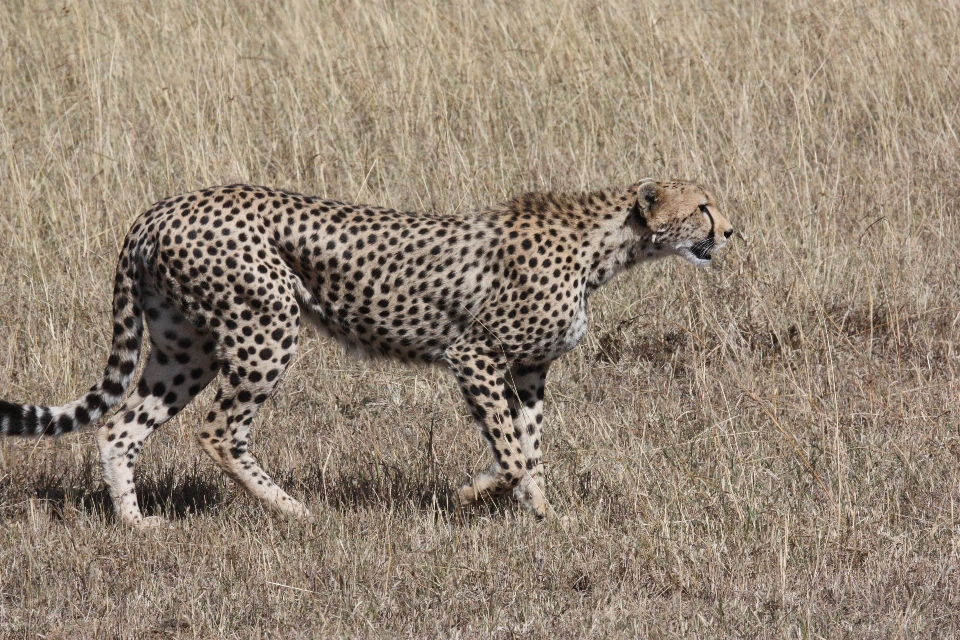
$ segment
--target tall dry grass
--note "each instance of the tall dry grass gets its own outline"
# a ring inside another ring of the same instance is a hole
[[[477,208],[527,189],[577,190],[630,183],[642,176],[691,178],[710,184],[743,236],[711,270],[699,271],[675,261],[640,268],[594,297],[592,330],[584,344],[554,367],[548,389],[548,490],[556,507],[574,520],[567,530],[540,524],[506,501],[478,516],[460,517],[448,509],[449,490],[485,463],[485,451],[444,372],[353,360],[311,333],[278,397],[260,415],[255,447],[266,468],[317,514],[317,525],[288,524],[272,518],[203,459],[191,436],[210,398],[204,395],[151,441],[139,468],[141,500],[148,511],[171,516],[177,528],[146,534],[122,529],[112,518],[90,433],[50,442],[0,442],[0,635],[11,638],[158,637],[956,637],[960,634],[960,423],[960,248],[960,5],[953,1],[809,2],[387,2],[45,2],[5,0],[0,12],[0,398],[55,403],[72,399],[96,379],[107,353],[111,275],[120,240],[135,215],[157,198],[205,185],[241,180],[397,207],[456,212]]]

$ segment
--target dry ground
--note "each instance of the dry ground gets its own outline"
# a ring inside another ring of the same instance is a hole
[[[403,208],[461,212],[531,189],[581,189],[627,184],[644,175],[693,178],[713,185],[728,216],[744,233],[711,269],[699,270],[675,260],[644,267],[618,280],[595,296],[590,336],[554,369],[547,395],[549,490],[556,508],[574,519],[567,529],[537,523],[509,502],[463,518],[449,509],[450,490],[486,463],[485,451],[444,371],[353,360],[311,332],[280,392],[261,415],[254,445],[267,469],[318,515],[315,526],[278,522],[229,482],[200,453],[191,435],[211,398],[205,394],[150,442],[139,471],[146,511],[172,517],[176,529],[143,533],[120,528],[111,514],[91,433],[40,442],[0,442],[0,637],[178,637],[956,637],[960,636],[960,99],[960,6],[956,1],[766,2],[469,2],[121,2],[6,0],[0,4],[0,397],[57,404],[74,398],[96,380],[107,354],[111,279],[120,239],[138,211],[162,196],[236,179]]]

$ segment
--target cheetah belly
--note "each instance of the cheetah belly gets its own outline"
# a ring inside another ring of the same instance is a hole
[[[324,290],[312,290],[318,304],[311,309],[310,319],[325,332],[348,347],[356,348],[367,355],[395,357],[404,360],[417,360],[431,362],[441,359],[444,351],[462,331],[462,321],[442,309],[420,300],[408,305],[402,305],[402,310],[383,308],[359,301],[351,302],[345,301],[339,296],[332,298]]]
[[[355,348],[367,355],[431,362],[440,360],[448,346],[462,334],[472,321],[471,308],[475,307],[484,287],[479,273],[458,274],[459,287],[445,286],[444,278],[431,277],[424,272],[434,266],[418,265],[415,256],[389,273],[376,269],[352,267],[331,268],[329,261],[318,268],[300,269],[299,277],[313,299],[313,304],[307,305],[308,317],[325,332],[349,348]],[[407,268],[414,268],[414,277],[406,277]],[[425,281],[435,286],[423,288]]]
[[[585,303],[580,303],[564,317],[554,319],[551,329],[547,331],[534,330],[532,337],[519,332],[511,333],[510,325],[496,324],[485,325],[491,332],[503,338],[500,342],[505,348],[508,354],[515,362],[526,364],[550,362],[573,349],[580,343],[588,328],[588,316]],[[528,321],[529,325],[537,326],[543,320],[543,316],[534,314]]]

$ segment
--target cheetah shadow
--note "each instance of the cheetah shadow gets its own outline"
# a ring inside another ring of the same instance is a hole
[[[447,521],[456,522],[478,516],[500,514],[513,508],[512,500],[501,498],[465,512],[458,507],[454,488],[460,485],[435,469],[403,468],[381,462],[354,466],[350,472],[326,473],[319,467],[280,472],[276,476],[278,483],[293,490],[301,500],[321,503],[342,513],[365,509],[391,510],[400,513],[412,511],[426,513]],[[99,466],[86,465],[71,473],[46,470],[32,477],[7,476],[0,485],[0,494],[7,503],[37,500],[45,502],[53,520],[64,522],[71,510],[98,517],[105,523],[115,520],[113,504],[109,492],[100,479]],[[157,515],[175,521],[224,508],[231,501],[230,494],[234,488],[229,481],[192,474],[159,473],[137,478],[138,501],[145,516]]]
[[[92,473],[90,469],[84,469],[80,480],[74,475],[47,472],[28,479],[9,478],[11,483],[17,485],[16,493],[23,497],[45,502],[52,518],[58,521],[66,521],[66,512],[73,510],[98,517],[105,522],[113,521],[114,517],[114,507],[108,490],[99,480],[99,473]],[[225,493],[222,484],[196,475],[179,475],[171,473],[137,479],[138,501],[145,516],[158,515],[168,519],[177,520],[218,508],[225,503]]]
[[[408,469],[382,462],[370,462],[353,466],[350,470],[336,473],[326,473],[319,467],[301,468],[296,471],[279,474],[278,480],[281,486],[289,487],[306,500],[319,502],[342,512],[365,508],[405,510],[431,510],[443,514],[450,514],[456,511],[455,496],[446,478],[439,474],[416,468]]]
[[[403,468],[380,461],[353,466],[349,472],[325,473],[318,467],[281,475],[281,485],[293,488],[299,496],[322,503],[342,513],[368,508],[393,511],[399,513],[410,512],[433,513],[435,517],[453,522],[474,516],[501,513],[514,507],[514,502],[504,497],[465,511],[457,504],[455,488],[461,484],[443,474],[442,470],[421,467]]]

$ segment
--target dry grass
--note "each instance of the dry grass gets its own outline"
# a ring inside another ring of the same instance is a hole
[[[211,398],[204,395],[151,441],[139,469],[142,504],[177,521],[174,531],[126,531],[113,520],[90,433],[53,442],[0,442],[0,634],[4,637],[610,637],[958,637],[960,633],[960,248],[960,7],[954,2],[650,2],[417,2],[140,3],[6,0],[0,14],[0,398],[53,403],[71,400],[98,377],[108,346],[109,288],[120,239],[136,214],[160,196],[235,179],[399,207],[462,212],[531,188],[581,189],[630,183],[643,175],[687,177],[711,184],[743,236],[710,271],[671,261],[633,271],[595,296],[590,337],[554,369],[547,396],[549,491],[556,508],[575,519],[567,530],[536,523],[510,503],[466,519],[449,512],[449,490],[485,463],[485,453],[445,372],[351,360],[311,333],[278,397],[262,412],[255,445],[263,465],[319,516],[316,526],[275,521],[202,458],[190,435]]]

